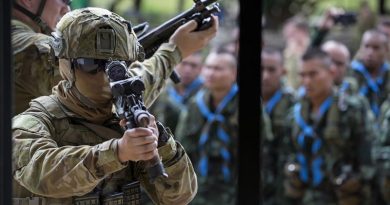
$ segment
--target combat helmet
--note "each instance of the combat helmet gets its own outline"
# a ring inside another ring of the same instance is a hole
[[[54,40],[52,44],[55,54],[58,58],[71,59],[83,58],[86,59],[95,59],[114,60],[132,62],[136,61],[138,59],[141,47],[133,30],[130,22],[119,16],[119,15],[105,9],[92,7],[86,7],[88,8],[77,9],[67,13],[60,20],[56,27],[56,31],[52,33]]]

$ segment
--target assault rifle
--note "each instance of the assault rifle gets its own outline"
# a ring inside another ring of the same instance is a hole
[[[218,0],[194,0],[194,4],[192,8],[187,10],[183,12],[171,19],[149,32],[145,34],[142,32],[138,37],[139,42],[143,48],[144,58],[150,58],[157,50],[161,44],[168,41],[171,36],[176,30],[180,26],[191,20],[195,20],[198,24],[197,28],[194,30],[197,31],[204,30],[212,26],[213,21],[212,20],[211,15],[220,12],[219,4],[216,1]],[[175,83],[181,82],[175,71],[173,71],[170,77]],[[134,27],[134,30],[143,30],[145,24],[143,24]]]
[[[126,69],[127,67],[125,63],[120,61],[111,61],[105,66],[105,71],[108,77],[110,82],[110,86],[112,93],[114,101],[116,115],[121,119],[126,119],[126,124],[125,128],[129,129],[137,127],[147,127],[150,121],[150,114],[144,105],[142,95],[145,89],[145,86],[140,76],[130,77],[127,73]],[[152,159],[145,161],[145,165],[150,181],[153,183],[156,178],[160,176],[164,177],[168,176],[162,164],[160,157],[157,155],[152,158]]]

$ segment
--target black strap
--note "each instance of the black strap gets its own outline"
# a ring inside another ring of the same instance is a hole
[[[48,34],[52,31],[51,30],[47,25],[40,17],[43,11],[46,1],[47,0],[41,0],[41,1],[37,14],[34,14],[30,11],[20,5],[19,5],[15,0],[13,5],[15,9],[19,10],[21,12],[26,15],[30,18],[35,22],[36,22],[41,29],[44,33]]]
[[[41,16],[46,3],[46,0],[41,0],[38,11],[37,10],[36,16],[39,17]]]
[[[25,8],[21,6],[17,3],[16,2],[15,0],[14,2],[14,6],[15,8],[23,13],[29,17],[33,20],[36,21],[38,19],[40,20],[39,16],[36,15],[31,12]]]

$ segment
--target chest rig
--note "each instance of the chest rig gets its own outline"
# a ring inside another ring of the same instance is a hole
[[[79,118],[73,113],[64,108],[53,96],[43,96],[33,100],[32,105],[33,106],[39,109],[47,115],[50,122],[47,123],[53,139],[57,142],[59,146],[95,145],[114,138],[120,138],[123,132],[118,125],[118,121],[113,120],[113,121],[104,126],[93,124],[85,121]],[[73,205],[135,205],[140,204],[141,195],[140,188],[140,183],[135,177],[134,164],[130,162],[127,168],[118,172],[112,174],[105,179],[90,193],[83,196],[73,197]],[[42,119],[42,116],[37,116],[40,114],[31,114]]]

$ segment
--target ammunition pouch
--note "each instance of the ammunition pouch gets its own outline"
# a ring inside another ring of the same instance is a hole
[[[47,205],[45,198],[41,197],[27,197],[25,198],[14,198],[12,199],[13,205]]]
[[[114,194],[106,195],[102,196],[98,193],[89,194],[84,196],[78,197],[74,197],[73,201],[73,205],[139,205],[140,203],[141,196],[140,189],[140,185],[139,181],[137,181],[124,185],[122,188],[122,192],[112,193]]]
[[[123,193],[116,193],[109,195],[103,198],[102,200],[102,204],[105,205],[121,205],[125,204],[123,202]]]
[[[73,200],[73,205],[100,205],[100,195],[97,193],[92,193],[94,194],[89,194],[79,197],[74,197]]]

